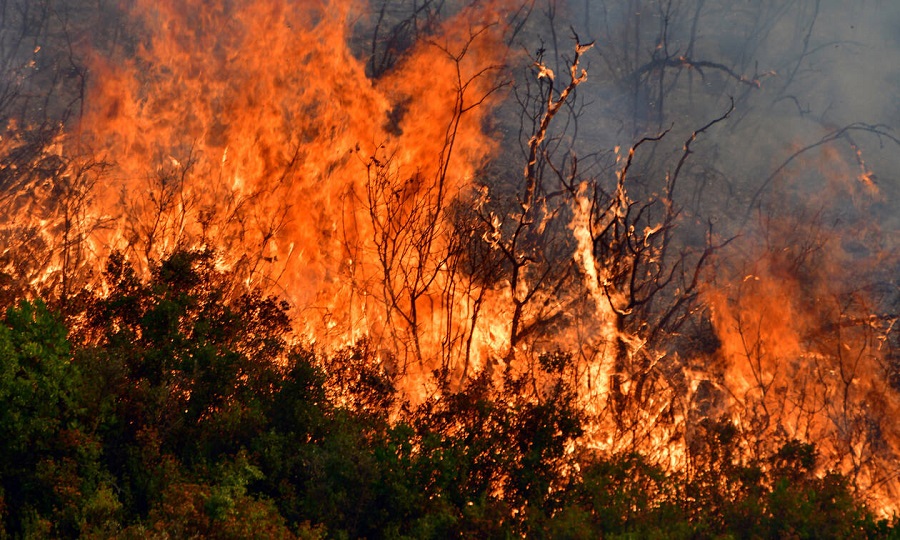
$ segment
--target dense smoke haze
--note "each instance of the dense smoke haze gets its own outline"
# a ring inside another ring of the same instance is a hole
[[[254,289],[289,302],[296,340],[326,355],[365,342],[373,362],[416,405],[482,374],[527,373],[529,398],[540,402],[557,375],[570,382],[591,426],[578,444],[611,455],[635,451],[674,470],[689,470],[703,420],[724,419],[736,427],[745,456],[762,456],[792,439],[817,444],[822,470],[846,474],[865,501],[886,515],[900,508],[900,333],[900,131],[900,4],[886,0],[557,0],[461,2],[454,0],[58,1],[0,0],[0,291],[5,302],[41,296],[62,312],[77,309],[79,293],[108,291],[103,271],[111,254],[118,253],[143,275],[178,250],[210,250],[234,295]]]
[[[559,62],[571,46],[571,27],[586,41],[596,40],[596,51],[582,61],[592,81],[580,90],[587,119],[579,124],[579,140],[585,152],[628,146],[641,137],[671,128],[679,141],[670,144],[677,151],[684,135],[722,113],[734,97],[737,111],[703,146],[704,158],[694,160],[695,173],[689,181],[706,180],[696,197],[707,197],[691,207],[702,215],[734,216],[736,212],[783,197],[778,188],[821,194],[823,184],[794,170],[769,178],[799,150],[849,126],[894,128],[898,112],[894,88],[896,79],[892,66],[897,65],[895,8],[884,3],[806,2],[750,2],[740,5],[712,2],[600,2],[558,7],[554,15],[558,31],[536,30],[549,63]],[[850,133],[851,141],[799,155],[806,163],[822,163],[824,152],[853,153],[855,143],[865,166],[851,158],[845,166],[873,174],[879,196],[869,199],[879,210],[881,224],[893,221],[890,199],[896,200],[896,183],[892,179],[894,144],[875,131]],[[686,196],[697,190],[685,187]],[[789,181],[792,174],[802,179]]]

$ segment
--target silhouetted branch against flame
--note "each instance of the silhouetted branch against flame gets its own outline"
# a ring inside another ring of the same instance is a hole
[[[490,83],[486,89],[472,99],[466,94],[470,87],[475,86],[485,78],[504,69],[504,64],[496,63],[477,67],[472,73],[466,73],[463,67],[463,62],[470,53],[469,50],[482,35],[489,32],[497,31],[500,23],[492,23],[480,27],[474,30],[470,29],[467,38],[458,50],[451,49],[451,45],[440,43],[432,40],[428,42],[444,53],[454,65],[457,89],[457,105],[456,109],[460,115],[485,104],[490,97],[510,84],[507,82]]]
[[[421,101],[433,107],[442,102],[444,108],[435,110],[436,118],[417,118],[417,122],[427,122],[440,138],[432,141],[427,137],[405,140],[394,150],[391,140],[366,163],[366,204],[378,267],[379,296],[384,312],[384,339],[391,344],[399,372],[404,373],[412,366],[420,373],[425,373],[439,362],[447,373],[466,372],[483,293],[467,282],[459,267],[460,252],[464,247],[448,218],[448,210],[455,201],[466,193],[471,168],[478,166],[473,150],[482,136],[472,130],[491,107],[497,93],[509,83],[501,79],[502,67],[497,61],[495,44],[502,29],[496,22],[472,26],[460,20],[457,26],[448,28],[446,34],[426,40],[414,53],[413,62],[420,61],[430,72],[415,75],[426,77],[414,85],[418,92],[409,96],[414,103]],[[407,162],[410,150],[418,153],[418,160]]]

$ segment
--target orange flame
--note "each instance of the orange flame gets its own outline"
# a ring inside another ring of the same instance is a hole
[[[429,40],[420,41],[387,73],[375,81],[367,76],[364,62],[351,51],[351,27],[365,17],[353,2],[251,2],[216,6],[198,0],[185,2],[136,2],[129,13],[141,28],[141,39],[132,47],[91,56],[92,83],[77,145],[113,165],[105,182],[115,187],[104,192],[93,210],[117,225],[105,234],[101,244],[138,255],[137,260],[153,260],[178,247],[212,246],[230,258],[221,264],[241,271],[247,286],[276,287],[296,305],[311,337],[334,347],[365,337],[408,344],[411,332],[424,337],[422,356],[433,356],[448,325],[466,324],[464,308],[459,321],[444,321],[445,301],[439,293],[447,278],[442,267],[429,267],[448,247],[442,210],[469,187],[476,170],[495,148],[481,127],[494,102],[505,53],[496,7],[490,3],[464,9],[444,23]]]

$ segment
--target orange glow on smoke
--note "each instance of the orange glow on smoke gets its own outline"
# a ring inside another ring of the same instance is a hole
[[[889,383],[885,339],[892,322],[877,315],[863,276],[878,275],[879,269],[891,266],[883,254],[897,252],[868,219],[853,219],[854,212],[844,207],[852,201],[858,215],[867,216],[866,207],[879,197],[872,184],[854,181],[854,171],[835,149],[827,149],[802,166],[825,185],[799,205],[799,216],[776,206],[761,220],[765,229],[738,240],[728,251],[717,270],[715,282],[707,283],[704,293],[721,346],[718,353],[724,364],[722,388],[730,402],[729,414],[742,433],[748,454],[763,453],[792,438],[815,443],[822,458],[822,472],[835,469],[850,478],[876,509],[889,516],[898,509],[897,459],[900,454],[900,431],[895,420],[900,411],[900,399]],[[782,194],[793,200],[788,187],[782,187]],[[828,218],[836,207],[840,219]]]

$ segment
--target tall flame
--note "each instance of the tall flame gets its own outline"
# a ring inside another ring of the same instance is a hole
[[[504,62],[503,27],[492,3],[466,7],[440,25],[429,39],[418,41],[396,66],[375,80],[366,74],[366,62],[351,50],[352,28],[367,16],[354,2],[240,2],[217,5],[197,0],[185,2],[134,2],[128,13],[140,28],[138,41],[91,57],[91,85],[77,145],[112,166],[106,181],[116,188],[105,190],[94,209],[119,225],[106,233],[103,244],[153,260],[177,247],[213,246],[229,257],[224,266],[240,268],[249,286],[277,286],[297,307],[311,337],[338,346],[367,335],[377,340],[406,339],[411,331],[428,336],[428,326],[443,326],[440,291],[446,270],[429,266],[448,247],[443,212],[453,199],[466,192],[478,167],[494,151],[494,141],[481,130],[500,86],[498,67]],[[434,353],[437,338],[422,346]]]

